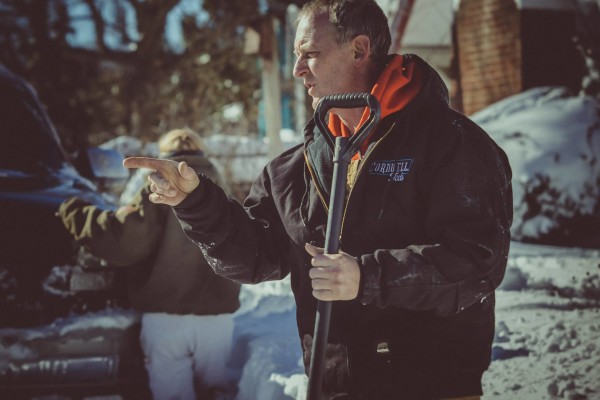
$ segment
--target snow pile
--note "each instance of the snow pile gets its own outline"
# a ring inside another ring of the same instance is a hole
[[[110,308],[102,311],[78,315],[74,314],[68,318],[58,319],[51,324],[33,328],[0,328],[0,378],[9,372],[11,365],[47,357],[53,358],[57,356],[56,351],[60,352],[60,346],[67,348],[70,343],[88,343],[88,348],[93,350],[101,342],[110,338],[119,336],[139,322],[139,315],[136,311],[117,308]],[[85,354],[85,346],[80,345],[81,351]]]
[[[513,242],[511,246],[511,256],[508,263],[505,277],[499,289],[509,291],[515,291],[529,289],[547,290],[563,297],[586,299],[600,299],[600,264],[594,264],[594,260],[600,260],[600,250],[587,250],[583,253],[588,257],[582,258],[581,250],[548,246],[541,246],[529,247],[521,243]]]
[[[295,321],[295,304],[290,287],[289,276],[281,281],[267,282],[256,285],[243,285],[240,295],[241,306],[235,315],[236,328],[234,335],[235,345],[231,362],[233,388],[231,394],[236,391],[238,400],[298,398],[305,398],[306,386],[300,346]]]
[[[570,96],[565,88],[540,87],[509,97],[471,116],[473,120],[485,129],[508,155],[513,171],[514,210],[513,236],[516,240],[566,245],[593,246],[600,243],[600,232],[598,228],[600,220],[600,168],[598,164],[600,153],[600,104],[597,99],[587,96]]]

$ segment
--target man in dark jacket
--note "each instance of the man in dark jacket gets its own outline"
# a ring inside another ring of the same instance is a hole
[[[210,267],[199,248],[187,238],[172,210],[149,202],[150,189],[146,185],[138,193],[132,203],[113,212],[100,209],[78,198],[69,199],[61,205],[59,213],[66,228],[79,243],[88,247],[92,253],[114,264],[130,268],[130,295],[133,308],[142,313],[141,345],[145,355],[150,387],[156,400],[207,398],[203,393],[225,383],[225,368],[231,348],[234,324],[232,313],[239,308],[239,284],[216,275]],[[219,180],[219,176],[212,163],[203,155],[201,139],[196,133],[187,129],[176,129],[160,137],[159,148],[162,156],[185,162],[197,172]]]
[[[322,133],[311,119],[305,128],[305,142],[270,161],[254,184],[243,208],[227,198],[219,187],[179,162],[134,158],[125,160],[125,166],[153,168],[151,201],[172,205],[188,236],[200,245],[217,273],[239,282],[253,283],[283,278],[289,273],[296,302],[299,335],[308,365],[318,300],[333,301],[323,391],[333,397],[359,399],[438,399],[482,395],[481,379],[490,362],[494,325],[494,291],[503,278],[509,249],[512,214],[511,173],[506,156],[482,129],[448,106],[447,91],[436,71],[415,55],[388,55],[390,36],[386,16],[373,0],[315,0],[302,7],[295,40],[295,77],[303,80],[315,107],[323,96],[339,93],[370,92],[381,102],[382,120],[348,167],[347,194],[341,233],[341,253],[333,255],[323,254],[332,172],[332,155]],[[336,135],[353,135],[369,113],[362,109],[333,109],[329,116],[329,129]]]

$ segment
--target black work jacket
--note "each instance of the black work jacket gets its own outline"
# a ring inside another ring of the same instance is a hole
[[[494,291],[503,278],[509,249],[512,214],[511,171],[505,154],[484,131],[463,115],[449,108],[446,89],[436,72],[417,57],[405,56],[407,62],[419,62],[425,72],[420,94],[404,109],[381,120],[371,140],[347,199],[342,225],[341,250],[357,258],[361,271],[361,285],[357,300],[333,302],[329,338],[336,365],[333,371],[326,371],[326,389],[335,392],[350,392],[365,398],[428,398],[473,395],[481,392],[480,376],[489,365],[494,328]],[[324,246],[332,171],[332,153],[319,130],[311,120],[305,129],[305,142],[285,152],[270,162],[255,182],[243,206],[230,199],[213,183],[203,177],[198,188],[175,209],[187,235],[200,245],[218,274],[243,283],[253,283],[284,278],[290,272],[292,288],[296,300],[298,330],[305,349],[313,333],[317,300],[313,297],[309,273],[311,257],[303,250],[306,242]],[[400,389],[407,397],[390,397]]]

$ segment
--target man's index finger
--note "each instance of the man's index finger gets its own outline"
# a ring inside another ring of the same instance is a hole
[[[160,170],[164,162],[164,160],[146,157],[130,157],[125,159],[124,159],[123,163],[124,167],[129,168],[144,168],[156,170]]]

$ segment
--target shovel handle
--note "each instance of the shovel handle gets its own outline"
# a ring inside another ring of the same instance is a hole
[[[343,212],[345,205],[345,184],[349,160],[358,150],[379,120],[380,116],[380,105],[376,98],[368,93],[351,93],[324,97],[319,103],[315,112],[316,116],[316,123],[326,138],[333,152],[333,159],[334,165],[325,244],[326,254],[335,254],[339,252],[340,243],[339,239]],[[325,368],[325,357],[332,304],[327,301],[318,301],[311,355],[307,393],[307,400],[322,400],[321,394],[322,384]],[[351,138],[343,137],[334,138],[324,121],[328,111],[333,108],[357,108],[360,107],[368,107],[370,111],[369,118]]]
[[[317,112],[323,117],[330,108],[353,108],[364,107],[375,108],[377,101],[374,96],[368,93],[346,93],[340,94],[326,96],[318,103]]]
[[[367,120],[361,127],[350,139],[347,147],[344,152],[351,156],[358,150],[380,118],[381,112],[380,105],[377,99],[369,93],[346,93],[326,96],[321,99],[315,111],[316,123],[324,135],[327,140],[329,147],[333,150],[335,146],[335,138],[328,128],[326,120],[327,113],[334,108],[351,108],[368,107],[370,112]],[[339,155],[344,157],[344,154]]]

